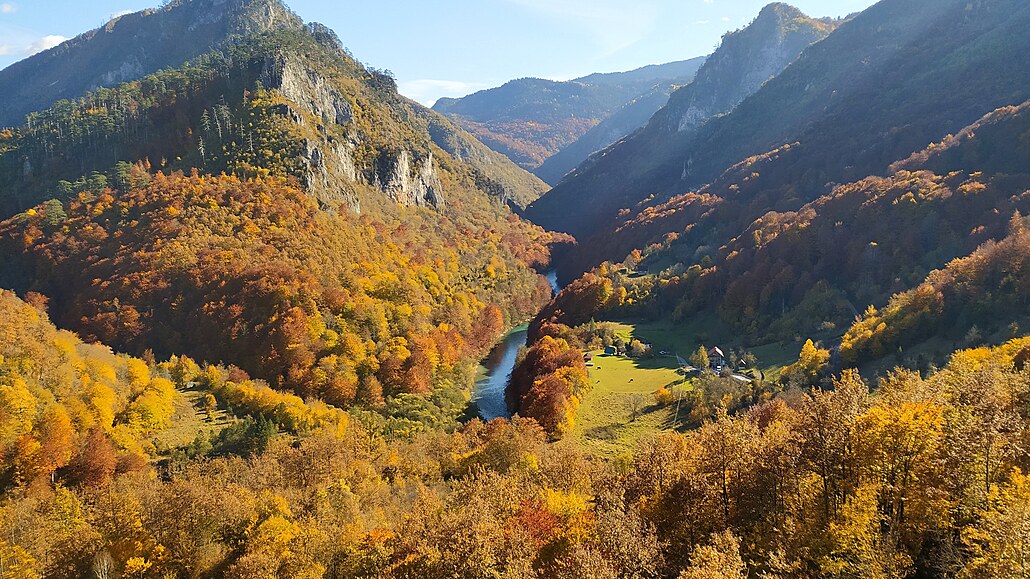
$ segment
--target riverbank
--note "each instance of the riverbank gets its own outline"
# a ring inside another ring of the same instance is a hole
[[[527,344],[528,322],[509,331],[498,343],[490,353],[481,363],[483,371],[476,381],[471,400],[473,414],[486,422],[498,418],[511,418],[506,399],[506,390],[517,361],[519,350]],[[556,296],[562,289],[558,281],[557,271],[552,270],[544,274],[552,290],[552,294]]]
[[[508,333],[481,363],[485,371],[476,382],[471,402],[479,417],[486,422],[498,418],[510,418],[511,414],[508,409],[506,399],[506,390],[517,361],[519,351],[526,343],[528,332],[528,324],[523,324]]]

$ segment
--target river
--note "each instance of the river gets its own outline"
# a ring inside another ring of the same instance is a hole
[[[519,349],[526,345],[528,333],[528,323],[511,330],[481,363],[487,372],[476,383],[473,393],[472,402],[478,410],[478,416],[486,422],[498,418],[510,418],[505,393],[513,370],[516,364]],[[557,280],[557,273],[552,271],[545,274],[554,294],[561,290]]]
[[[486,374],[477,381],[472,399],[479,412],[479,417],[485,421],[489,421],[498,418],[508,418],[512,415],[508,411],[505,395],[507,386],[516,363],[519,349],[527,343],[528,325],[523,325],[509,332],[504,338],[481,363],[486,370]]]

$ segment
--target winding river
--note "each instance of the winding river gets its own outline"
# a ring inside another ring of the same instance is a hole
[[[519,349],[526,345],[528,333],[528,323],[510,331],[481,363],[487,372],[476,383],[473,393],[472,402],[478,410],[478,416],[486,422],[498,418],[510,418],[505,396],[506,389],[516,362]],[[557,273],[552,271],[545,274],[554,294],[562,290],[557,280]]]

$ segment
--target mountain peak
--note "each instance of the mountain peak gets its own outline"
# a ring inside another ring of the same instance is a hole
[[[595,181],[600,175],[613,175],[612,164],[620,163],[619,171],[634,174],[634,178],[642,178],[654,168],[654,160],[667,155],[675,148],[671,142],[686,142],[693,133],[717,116],[728,113],[795,61],[806,48],[830,34],[837,24],[808,18],[798,9],[784,3],[774,3],[765,7],[757,18],[746,27],[727,34],[719,47],[702,65],[693,82],[679,89],[670,96],[666,105],[653,116],[645,129],[601,155],[592,157],[566,176],[563,182],[528,208],[527,215],[538,224],[582,236],[600,221],[637,201],[623,197],[634,188],[604,176]],[[571,218],[565,204],[572,199],[579,199],[584,189],[591,191],[592,201],[588,208],[577,212]],[[679,161],[669,161],[678,165],[681,172],[688,168]],[[631,162],[622,155],[634,156]]]
[[[761,10],[757,18],[759,20],[774,18],[781,20],[787,19],[808,18],[806,14],[799,9],[789,4],[781,2],[775,2],[767,5]]]
[[[54,48],[28,58],[0,71],[0,93],[6,96],[0,104],[0,126],[13,126],[22,122],[26,114],[47,108],[60,100],[74,98],[92,90],[134,80],[161,69],[178,67],[187,61],[224,45],[234,38],[279,29],[300,29],[304,23],[279,0],[175,0],[160,9],[145,10],[113,19],[102,27],[89,31]]]

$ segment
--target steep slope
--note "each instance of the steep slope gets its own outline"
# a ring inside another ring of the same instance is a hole
[[[595,74],[565,82],[531,78],[514,80],[500,87],[479,92],[460,99],[440,99],[433,108],[451,118],[492,148],[504,154],[524,168],[534,169],[555,153],[575,141],[614,111],[659,85],[669,87],[690,82],[704,58],[690,60],[646,67],[623,73]]]
[[[42,310],[44,306],[36,295],[35,308],[7,290],[0,290],[0,454],[5,458],[0,470],[0,487],[6,491],[11,482],[26,484],[41,478],[49,479],[57,469],[65,469],[65,478],[88,483],[92,469],[84,468],[81,457],[89,445],[101,441],[110,447],[110,475],[114,474],[116,458],[123,465],[147,463],[141,456],[143,445],[148,436],[169,426],[181,395],[167,378],[157,375],[143,360],[115,355],[106,346],[84,344],[72,333],[56,329]],[[118,448],[111,445],[111,433],[118,440]]]
[[[722,244],[711,243],[700,225],[752,211],[744,200],[755,199],[762,205],[783,191],[763,191],[752,177],[793,152],[789,149],[745,163],[724,175],[714,187],[674,198],[669,203],[645,211],[621,228],[618,235],[639,241],[650,227],[671,231],[631,258],[631,265],[650,274],[629,279],[614,268],[601,268],[609,283],[608,297],[619,294],[611,288],[621,285],[634,304],[610,303],[600,305],[686,320],[705,312],[717,312],[722,320],[753,342],[793,340],[795,336],[838,336],[867,305],[884,306],[892,294],[901,293],[883,314],[861,327],[892,335],[914,334],[908,340],[880,337],[871,342],[909,346],[928,329],[964,334],[974,322],[992,332],[1018,319],[1025,299],[1024,226],[1021,216],[1030,213],[1030,102],[996,110],[964,130],[894,165],[888,177],[871,177],[841,186],[794,211],[768,211],[748,225],[731,224],[736,233]],[[549,308],[545,316],[563,312],[577,322],[591,318],[597,301],[588,299],[600,281],[591,274]],[[951,269],[984,271],[975,275],[929,274],[952,260],[972,253],[985,243],[984,248]],[[737,199],[719,196],[718,191],[735,191]],[[891,350],[855,345],[852,350]],[[995,246],[1009,232],[1013,237]]]
[[[657,115],[646,131],[606,151],[530,208],[528,215],[547,228],[561,225],[572,234],[593,231],[610,232],[617,213],[655,195],[660,202],[672,195],[714,180],[727,168],[750,156],[763,154],[786,144],[799,143],[792,153],[772,164],[759,178],[768,190],[794,182],[794,208],[827,192],[826,183],[847,181],[886,171],[887,165],[967,125],[995,108],[1025,101],[1030,91],[1030,67],[1022,56],[1030,47],[1030,36],[1026,33],[1030,7],[1015,0],[990,2],[885,0],[845,23],[823,41],[811,46],[799,59],[727,115],[712,120],[694,131],[677,131],[691,116],[671,99],[669,108]],[[560,218],[574,212],[577,218],[570,222]]]
[[[193,58],[223,46],[233,38],[278,29],[300,29],[302,22],[277,0],[174,0],[161,8],[125,15],[112,20],[103,27],[83,34],[54,48],[19,62],[0,72],[0,126],[18,126],[28,113],[48,108],[59,100],[76,98],[99,87],[107,87],[134,80],[164,68],[176,67]]]
[[[0,216],[8,216],[49,198],[67,199],[82,189],[102,190],[107,183],[117,182],[116,164],[148,161],[155,169],[236,173],[242,177],[267,173],[294,177],[329,210],[343,203],[355,209],[374,207],[385,199],[408,204],[436,206],[446,203],[447,175],[473,179],[477,188],[501,200],[524,206],[546,188],[542,182],[475,140],[445,118],[398,95],[393,79],[379,71],[363,68],[344,49],[333,33],[318,24],[305,29],[270,32],[243,38],[176,69],[166,69],[137,81],[98,91],[29,116],[21,130],[0,132]],[[364,184],[374,185],[381,195],[362,194]]]
[[[776,2],[765,7],[754,22],[744,29],[727,35],[720,46],[699,70],[693,82],[664,96],[660,90],[655,90],[632,103],[593,129],[579,141],[556,154],[534,172],[547,182],[556,184],[595,152],[600,151],[639,128],[651,125],[647,130],[680,138],[695,131],[709,119],[729,111],[779,73],[809,45],[826,37],[840,23],[832,20],[817,20],[809,18],[796,8]]]
[[[540,178],[551,185],[558,185],[563,177],[589,158],[594,153],[600,151],[645,126],[654,114],[668,103],[669,97],[680,87],[675,85],[660,84],[621,107],[584,134],[579,139],[558,151],[532,172]]]
[[[507,203],[526,203],[544,185],[437,114],[400,96],[390,75],[357,64],[329,29],[315,25],[242,37],[179,68],[163,70],[133,82],[96,91],[30,115],[21,129],[0,134],[0,208],[8,218],[0,224],[0,287],[38,291],[50,297],[55,318],[82,335],[134,353],[187,354],[203,361],[231,363],[270,383],[340,404],[381,405],[386,397],[445,389],[460,397],[473,378],[467,368],[510,326],[528,317],[551,293],[543,276],[554,237],[514,216]]]
[[[319,209],[314,200],[278,179],[147,174],[135,167],[130,178],[139,184],[123,192],[107,191],[95,197],[84,195],[64,207],[54,200],[0,224],[0,286],[48,295],[55,320],[87,337],[139,355],[149,350],[163,358],[181,353],[203,361],[231,363],[268,382],[337,404],[382,404],[383,397],[408,393],[425,394],[441,384],[467,387],[463,365],[479,359],[508,326],[527,317],[551,294],[545,279],[530,268],[546,264],[550,237],[524,222],[498,217],[496,203],[455,186],[448,192],[463,199],[460,210],[389,205],[361,216],[347,210],[334,215]]]
[[[936,339],[945,343],[971,342],[975,345],[999,333],[1006,338],[1024,333],[1030,306],[1030,235],[1025,218],[1017,217],[1012,220],[1009,235],[998,241],[988,242],[969,255],[951,262],[944,268],[931,272],[923,283],[913,289],[893,296],[881,311],[871,306],[843,337],[840,353],[845,364],[857,364],[880,359],[886,354],[908,350],[928,339]]]

